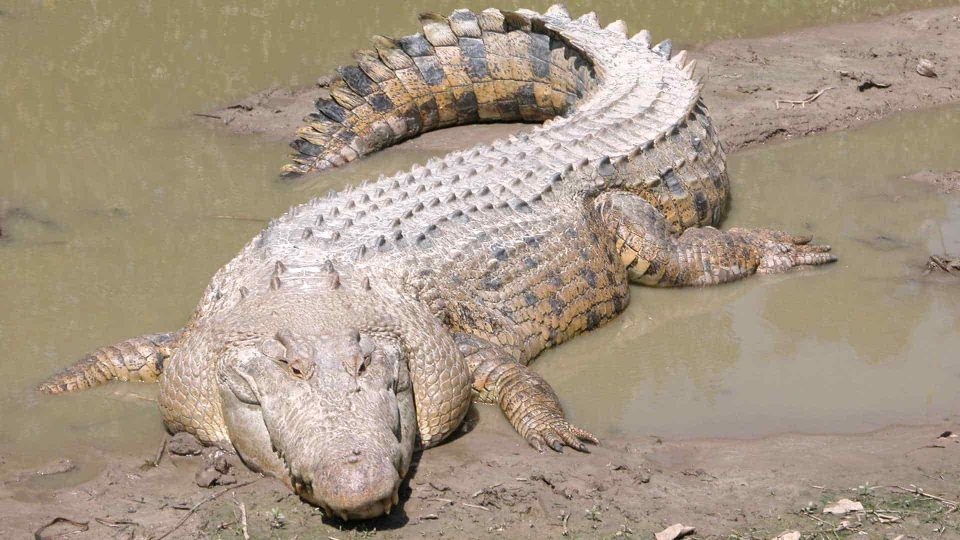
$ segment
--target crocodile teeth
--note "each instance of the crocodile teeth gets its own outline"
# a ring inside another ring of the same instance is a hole
[[[669,59],[671,55],[672,45],[672,41],[669,39],[665,39],[653,47],[652,50],[664,58]]]

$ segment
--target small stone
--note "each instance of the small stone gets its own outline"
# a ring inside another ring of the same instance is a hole
[[[171,437],[167,444],[168,451],[172,454],[182,456],[192,456],[201,454],[203,447],[197,438],[188,433],[180,432]]]
[[[210,487],[216,484],[221,475],[215,470],[211,468],[206,468],[201,470],[196,474],[195,481],[198,486],[206,488]]]

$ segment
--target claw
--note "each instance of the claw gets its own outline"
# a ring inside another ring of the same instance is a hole
[[[549,432],[545,435],[549,446],[555,451],[562,453],[563,451],[564,443],[562,439],[554,432]]]
[[[571,430],[579,439],[586,440],[598,446],[600,445],[600,442],[595,436],[588,432],[575,426],[570,426]]]
[[[567,431],[561,431],[560,434],[567,446],[569,446],[574,449],[581,452],[588,452],[587,448],[571,430]]]
[[[541,454],[545,452],[544,444],[544,440],[540,435],[535,434],[528,437],[528,443],[536,450]]]

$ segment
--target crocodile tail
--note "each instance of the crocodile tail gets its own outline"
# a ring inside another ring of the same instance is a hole
[[[282,171],[289,176],[341,166],[353,160],[434,129],[483,122],[543,122],[568,111],[586,93],[596,87],[597,78],[589,58],[523,13],[488,9],[478,13],[459,8],[448,17],[430,13],[419,16],[423,32],[398,38],[374,36],[372,49],[355,52],[357,64],[337,68],[338,78],[329,85],[329,96],[317,99],[315,112],[307,116],[291,145],[296,152]]]
[[[181,331],[164,333],[146,334],[112,345],[99,348],[85,356],[80,360],[40,384],[38,390],[47,394],[57,394],[82,390],[103,384],[111,380],[128,381],[153,382],[157,380],[165,362],[180,339]]]

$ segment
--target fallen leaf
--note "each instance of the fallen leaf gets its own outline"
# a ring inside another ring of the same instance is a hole
[[[691,534],[695,532],[695,528],[683,525],[678,523],[671,526],[658,533],[655,534],[656,540],[674,540]]]
[[[789,532],[784,532],[774,538],[773,540],[800,540],[801,536],[801,533],[797,531],[787,531]]]
[[[864,509],[862,503],[846,499],[841,499],[832,505],[824,507],[823,512],[825,514],[842,515],[854,511],[861,511]]]

